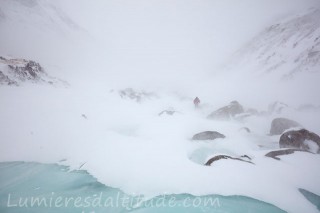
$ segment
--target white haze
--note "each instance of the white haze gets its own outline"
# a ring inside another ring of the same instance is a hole
[[[245,106],[255,107],[260,111],[267,109],[268,104],[277,100],[288,103],[291,107],[281,115],[295,120],[311,131],[319,134],[320,124],[319,113],[308,112],[300,113],[292,109],[303,103],[320,104],[317,96],[319,75],[315,79],[305,74],[292,82],[283,82],[273,76],[257,76],[244,75],[237,69],[225,73],[220,65],[225,63],[232,54],[264,29],[282,19],[316,5],[318,1],[304,0],[226,0],[222,1],[196,0],[94,0],[61,0],[57,1],[41,0],[0,0],[0,55],[33,59],[39,62],[49,74],[68,81],[71,85],[67,88],[25,83],[18,87],[0,87],[0,161],[28,160],[50,163],[60,162],[77,168],[81,165],[104,184],[121,189],[129,193],[141,193],[152,196],[163,193],[177,193],[237,195],[244,195],[268,202],[290,212],[317,212],[316,208],[305,199],[296,189],[300,187],[320,195],[319,156],[303,153],[285,156],[279,161],[263,156],[269,151],[278,148],[279,136],[268,136],[272,119],[280,115],[272,115],[264,117],[250,117],[244,122],[221,122],[205,119],[208,114],[235,99]],[[159,96],[137,103],[128,99],[121,99],[116,90],[129,87],[155,92]],[[239,162],[222,161],[211,167],[203,166],[205,160],[217,153],[239,156],[246,154],[252,157],[256,165]],[[208,130],[219,131],[227,136],[225,140],[219,140],[215,143],[191,143],[190,138],[196,133]],[[157,113],[172,106],[181,113],[176,115],[159,117]],[[200,96],[202,108],[195,111],[192,102],[194,96]],[[252,135],[237,131],[246,125],[252,130]]]
[[[211,100],[218,95],[224,102],[236,99],[240,100],[259,92],[263,93],[265,105],[274,99],[296,103],[294,98],[288,98],[288,94],[296,85],[285,86],[280,88],[280,97],[275,97],[269,93],[270,89],[268,80],[262,80],[266,85],[255,84],[256,79],[246,80],[247,76],[236,76],[217,78],[215,74],[221,71],[221,65],[237,50],[266,27],[285,17],[316,5],[318,1],[310,0],[252,1],[254,0],[236,1],[232,0],[220,1],[165,0],[109,1],[97,0],[93,2],[84,0],[76,1],[69,0],[56,2],[55,7],[61,13],[65,12],[72,23],[67,20],[56,20],[51,11],[47,9],[46,5],[53,5],[50,1],[42,0],[39,7],[26,14],[15,11],[2,11],[12,15],[2,21],[1,34],[1,49],[2,54],[8,54],[30,58],[37,59],[45,65],[55,68],[57,75],[75,84],[85,85],[81,82],[90,81],[103,87],[108,84],[108,88],[121,87],[138,87],[154,90],[165,89],[171,91],[180,91],[191,96],[197,95]],[[17,4],[21,1],[0,0],[6,4],[10,3]],[[311,98],[303,101],[310,102],[315,100]],[[223,79],[229,81],[224,84]],[[242,90],[242,94],[237,93]]]

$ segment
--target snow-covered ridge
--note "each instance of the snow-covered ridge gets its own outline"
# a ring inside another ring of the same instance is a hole
[[[235,54],[235,56],[231,62],[231,66],[241,66],[239,67],[249,71],[257,72],[261,74],[274,73],[281,78],[291,78],[299,72],[319,72],[320,64],[320,9],[311,9],[306,12],[281,21],[280,22],[269,27],[254,38]]]
[[[41,83],[52,84],[62,84],[66,85],[67,83],[60,80],[56,78],[50,76],[45,72],[43,67],[38,63],[34,61],[30,60],[22,59],[16,59],[12,58],[8,59],[0,56],[0,85],[13,85],[17,86],[24,82]]]

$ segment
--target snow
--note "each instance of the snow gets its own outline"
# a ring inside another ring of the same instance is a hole
[[[165,193],[190,193],[196,195],[216,194],[227,195],[244,195],[268,202],[290,212],[300,212],[304,210],[311,212],[316,212],[312,205],[298,192],[297,188],[303,188],[319,194],[320,190],[318,183],[320,172],[317,165],[320,160],[320,156],[307,153],[296,153],[291,156],[281,157],[281,162],[264,156],[268,151],[260,148],[259,144],[269,146],[268,150],[277,149],[277,144],[272,145],[273,137],[265,135],[270,129],[266,124],[258,133],[254,127],[263,126],[266,118],[256,118],[246,122],[245,125],[253,130],[253,134],[244,134],[238,131],[244,124],[239,122],[225,122],[209,120],[193,107],[192,102],[180,100],[174,96],[163,93],[159,99],[148,100],[142,103],[120,98],[118,94],[101,91],[89,91],[78,89],[53,88],[42,86],[27,85],[21,88],[2,87],[0,95],[2,102],[0,109],[0,117],[3,122],[0,123],[1,147],[0,161],[13,161],[20,160],[50,163],[56,163],[63,159],[67,160],[59,163],[78,169],[85,162],[82,168],[88,171],[106,185],[119,188],[128,193],[141,193],[151,197]],[[226,154],[236,157],[246,154],[251,157],[255,165],[238,161],[224,160],[213,163],[212,167],[202,166],[208,158],[217,154]],[[226,135],[226,139],[221,139],[211,142],[196,142],[190,140],[193,135],[202,130],[216,130]],[[162,117],[157,114],[169,103],[183,113],[177,115]],[[196,162],[190,159],[199,148],[203,150]],[[86,115],[87,119],[82,118],[82,114]],[[288,201],[295,199],[294,203]]]
[[[222,195],[244,195],[270,203],[289,212],[317,212],[316,208],[297,190],[302,188],[319,195],[320,161],[319,155],[301,152],[281,157],[280,161],[264,156],[271,150],[279,149],[279,136],[269,136],[271,121],[278,116],[294,119],[309,130],[319,134],[320,120],[315,118],[320,116],[320,111],[299,112],[294,109],[302,104],[320,104],[316,91],[319,91],[319,73],[300,73],[300,77],[292,81],[279,81],[280,73],[275,72],[273,76],[244,73],[241,67],[221,73],[214,67],[248,39],[273,22],[275,18],[308,6],[310,1],[298,1],[294,4],[288,1],[266,1],[262,4],[249,1],[240,4],[230,0],[225,3],[187,3],[177,0],[174,8],[169,1],[157,1],[153,4],[139,1],[142,6],[138,7],[127,1],[98,1],[94,4],[79,1],[75,6],[73,1],[59,1],[66,13],[59,9],[51,9],[58,6],[50,1],[36,1],[42,6],[30,6],[21,5],[21,1],[0,0],[0,9],[6,18],[0,20],[0,40],[9,40],[0,44],[0,54],[35,60],[43,66],[48,74],[67,80],[71,86],[67,88],[40,85],[24,84],[19,87],[0,86],[0,161],[30,161],[68,165],[75,169],[85,169],[105,185],[121,189],[130,194],[142,194],[151,197],[167,193],[189,193],[195,195],[217,194]],[[241,121],[216,121],[205,118],[213,111],[228,104],[235,99],[246,107],[253,107],[266,112],[264,116],[251,116]],[[155,92],[156,97],[137,102],[128,98],[121,98],[116,91],[131,87],[137,91]],[[211,142],[191,142],[192,135],[202,131],[217,131],[225,135],[226,139],[218,139]],[[235,157],[246,155],[252,158],[254,165],[239,161],[223,160],[215,162],[209,167],[203,165],[209,158],[218,154],[225,154]],[[267,114],[267,106],[277,100],[294,107],[277,114]],[[171,107],[179,112],[171,116],[157,116],[160,112]],[[87,31],[80,29],[69,22],[70,16],[82,23]],[[201,108],[195,109],[192,102],[195,96],[200,96]],[[236,12],[236,18],[249,13],[238,21],[231,17],[232,12]],[[252,133],[239,132],[242,127],[248,127]],[[245,29],[249,24],[252,20],[252,29]],[[94,12],[96,16],[83,20]],[[157,27],[149,28],[158,22]],[[164,10],[168,16],[162,16]]]
[[[309,146],[310,151],[314,153],[318,153],[319,152],[319,148],[320,148],[317,143],[311,140],[305,140],[304,142],[304,146],[305,144],[308,148]]]

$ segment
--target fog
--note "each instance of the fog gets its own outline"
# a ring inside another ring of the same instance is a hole
[[[264,29],[284,18],[289,17],[318,4],[316,0],[263,0],[259,1],[249,0],[242,1],[230,0],[223,1],[213,0],[196,1],[192,0],[138,0],[134,1],[124,0],[105,0],[88,1],[60,0],[54,3],[44,0],[38,1],[1,0],[3,18],[1,18],[1,54],[5,54],[38,60],[46,67],[48,71],[74,85],[91,88],[95,87],[106,90],[116,88],[131,87],[150,90],[165,90],[183,93],[190,96],[202,96],[209,102],[217,98],[221,102],[227,102],[236,99],[257,103],[251,98],[258,93],[264,98],[263,106],[271,101],[287,99],[288,102],[295,100],[296,95],[291,93],[297,84],[285,86],[280,82],[281,88],[273,84],[274,89],[269,88],[270,83],[279,80],[263,76],[258,81],[250,74],[242,77],[241,68],[233,70],[225,75],[225,71],[222,67],[233,55],[238,50]],[[315,88],[313,83],[305,92],[309,93]],[[312,102],[316,97],[312,97],[302,102]],[[23,6],[17,6],[21,1]],[[15,5],[10,9],[9,4]],[[301,95],[302,99],[306,97]]]
[[[0,56],[6,57],[0,59],[0,136],[0,162],[20,161],[62,164],[76,170],[85,170],[99,182],[131,194],[141,194],[149,198],[162,194],[223,195],[245,195],[272,204],[289,212],[318,212],[315,206],[305,199],[297,189],[301,188],[320,195],[319,155],[306,152],[293,153],[278,160],[266,157],[266,153],[280,149],[280,135],[269,135],[273,119],[281,117],[292,119],[301,125],[287,129],[304,128],[320,135],[319,105],[320,101],[318,97],[320,74],[317,70],[319,66],[320,50],[311,48],[320,48],[320,25],[309,19],[313,29],[310,37],[304,43],[294,44],[300,35],[304,36],[310,31],[296,31],[289,29],[289,42],[285,43],[282,33],[288,25],[281,26],[270,40],[263,39],[259,45],[269,50],[262,58],[269,58],[275,55],[275,69],[268,72],[259,64],[260,52],[253,52],[258,47],[253,45],[247,55],[238,50],[250,46],[254,38],[266,29],[275,29],[276,24],[306,11],[311,7],[320,7],[317,0],[106,0],[0,0]],[[38,61],[54,82],[29,79],[7,66],[10,57]],[[303,53],[312,53],[312,57],[301,57],[303,67],[315,69],[301,71],[288,80],[282,76],[295,67],[295,57]],[[209,141],[192,141],[193,135],[204,131],[216,131],[226,136]],[[209,159],[220,154],[240,158],[246,155],[251,163],[223,159],[211,166],[204,166]],[[224,120],[208,119],[208,115],[223,107]],[[235,99],[240,103],[235,114],[228,104]],[[282,63],[282,54],[288,57],[288,65],[278,69],[278,62]],[[20,84],[15,86],[9,84],[2,71]],[[194,106],[193,100],[197,95],[201,100],[199,108]],[[302,104],[314,104],[305,110],[296,110]],[[14,191],[20,189],[9,182],[6,189]],[[268,109],[268,105],[276,101],[285,102],[276,104],[274,109]],[[89,182],[83,182],[82,188],[86,190]],[[244,63],[233,63],[240,58]],[[303,21],[302,26],[310,26]],[[67,84],[55,78],[63,79]]]

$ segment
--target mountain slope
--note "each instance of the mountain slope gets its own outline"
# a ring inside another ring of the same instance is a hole
[[[235,54],[235,58],[231,62],[231,67],[241,69],[260,74],[270,73],[278,76],[279,78],[284,79],[293,78],[297,73],[314,72],[320,72],[320,9],[311,9],[306,12],[291,18],[289,18],[271,26],[262,32]]]
[[[0,41],[0,56],[7,58],[22,58],[39,62],[49,73],[62,79],[66,79],[70,82],[72,79],[81,78],[82,74],[86,73],[88,69],[92,68],[92,64],[98,64],[94,60],[99,57],[88,57],[97,52],[97,45],[92,40],[88,32],[76,23],[64,9],[62,2],[45,0],[0,0]]]

